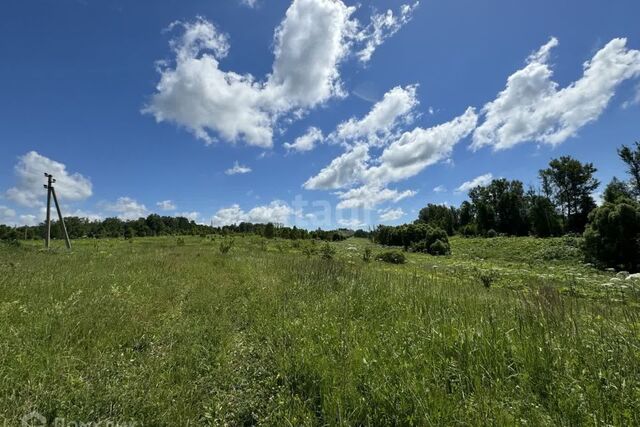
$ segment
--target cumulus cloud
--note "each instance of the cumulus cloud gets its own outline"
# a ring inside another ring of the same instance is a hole
[[[315,127],[310,127],[305,134],[299,137],[292,143],[285,143],[284,145],[287,150],[292,150],[300,152],[312,151],[316,144],[322,142],[324,138],[321,130]]]
[[[336,193],[340,201],[337,205],[337,209],[354,209],[361,208],[370,209],[380,204],[387,202],[391,202],[396,203],[406,198],[414,196],[417,193],[413,190],[399,191],[395,189],[389,189],[377,184],[369,184],[342,192]]]
[[[366,140],[371,145],[380,145],[386,142],[400,124],[408,124],[413,120],[414,110],[419,104],[416,94],[417,85],[403,87],[395,87],[386,93],[381,101],[375,104],[369,113],[363,118],[359,120],[352,118],[338,125],[336,131],[330,135],[331,140],[346,141]]]
[[[640,51],[628,49],[624,38],[613,39],[583,65],[584,72],[581,78],[562,89],[552,80],[553,74],[549,61],[551,50],[558,45],[558,40],[553,38],[529,57],[525,67],[517,71],[508,78],[505,89],[499,93],[496,99],[486,104],[482,110],[484,121],[474,132],[472,149],[476,150],[484,146],[493,146],[495,151],[510,148],[517,144],[528,141],[557,145],[574,136],[585,125],[596,120],[607,107],[617,88],[623,81],[640,76]]]
[[[491,183],[493,179],[493,175],[490,173],[488,173],[477,177],[469,181],[462,183],[455,191],[459,193],[467,192],[472,189],[479,186],[485,186]]]
[[[158,202],[157,201],[156,206],[160,209],[164,211],[169,211],[174,210],[177,208],[175,204],[170,200],[163,200],[165,201]]]
[[[39,206],[45,204],[46,192],[42,186],[47,182],[44,176],[45,172],[52,174],[57,181],[54,185],[58,198],[65,201],[77,201],[85,199],[92,195],[92,186],[91,181],[78,173],[69,173],[65,165],[41,155],[34,151],[32,151],[20,157],[14,169],[15,174],[18,180],[17,185],[6,191],[6,197],[22,206],[31,207]]]
[[[251,168],[243,165],[240,165],[236,160],[233,167],[225,171],[225,174],[229,175],[244,174],[250,173],[252,170]]]
[[[379,217],[380,221],[386,222],[390,222],[395,221],[399,219],[405,215],[405,212],[400,208],[395,209],[390,208],[383,210],[379,210]]]
[[[116,213],[118,218],[125,220],[134,220],[148,215],[148,211],[144,204],[139,203],[135,200],[129,197],[119,197],[115,203],[108,203],[104,205],[105,211]]]
[[[285,203],[281,201],[272,201],[269,205],[259,206],[253,208],[247,212],[241,209],[239,205],[235,204],[229,207],[218,210],[211,219],[211,223],[215,226],[220,226],[236,224],[241,222],[262,223],[274,223],[287,224],[290,216],[294,213],[293,209]]]
[[[456,144],[473,132],[477,123],[477,116],[473,108],[468,108],[464,114],[440,125],[425,129],[419,127],[403,134],[383,151],[379,159],[379,165],[369,168],[365,174],[365,179],[370,182],[378,182],[387,183],[400,181],[416,175],[427,167],[449,158]]]
[[[5,206],[0,205],[0,224],[4,224],[9,225],[13,223],[16,217],[16,211]]]
[[[353,219],[340,219],[337,221],[340,226],[352,229],[355,229],[360,228],[366,225],[365,223],[360,220],[356,218],[351,218]]]
[[[477,123],[477,116],[473,108],[468,108],[464,114],[450,121],[428,129],[418,127],[401,135],[385,149],[377,159],[370,161],[369,148],[366,144],[357,145],[337,158],[304,184],[304,188],[316,190],[339,189],[348,189],[337,194],[341,200],[338,205],[339,208],[347,208],[362,207],[369,208],[388,201],[396,202],[406,197],[412,196],[416,192],[409,190],[402,192],[385,187],[390,183],[401,181],[413,176],[429,166],[449,158],[456,144],[473,132]],[[362,186],[355,188],[349,188],[358,184]]]
[[[394,14],[393,10],[388,10],[384,13],[376,14],[372,16],[370,24],[358,33],[357,38],[364,42],[364,47],[360,50],[356,54],[360,61],[364,63],[368,62],[377,48],[388,38],[392,36],[411,20],[413,13],[420,3],[417,2],[412,5],[405,4],[400,7],[400,14]]]
[[[175,57],[172,61],[159,61],[160,82],[143,112],[154,116],[157,122],[168,121],[184,127],[209,145],[218,137],[231,142],[242,140],[251,145],[271,148],[275,123],[283,116],[289,114],[292,119],[301,117],[306,111],[335,97],[345,96],[340,78],[339,67],[356,46],[375,41],[368,50],[372,52],[387,37],[399,29],[391,21],[398,22],[408,17],[412,8],[402,8],[401,16],[372,22],[371,30],[358,31],[359,22],[351,17],[356,8],[347,6],[340,0],[293,0],[274,36],[274,61],[271,73],[261,81],[249,74],[240,74],[222,69],[220,62],[229,52],[228,36],[202,17],[192,22],[175,22],[169,29],[181,28],[182,34],[171,40],[170,45]]]
[[[369,157],[367,145],[359,145],[335,159],[315,176],[311,178],[304,184],[304,188],[318,190],[336,189],[354,184],[359,181],[366,170]]]

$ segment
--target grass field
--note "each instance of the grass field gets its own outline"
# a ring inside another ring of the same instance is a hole
[[[17,425],[23,415],[35,410],[51,421],[133,423],[137,425],[503,425],[640,425],[640,285],[582,264],[573,240],[520,238],[452,239],[452,257],[409,254],[407,265],[362,261],[364,246],[382,251],[365,240],[351,239],[335,244],[335,259],[327,260],[311,252],[323,244],[237,237],[229,254],[219,252],[220,238],[165,238],[76,241],[72,252],[39,250],[35,243],[17,248],[0,247],[0,424]]]

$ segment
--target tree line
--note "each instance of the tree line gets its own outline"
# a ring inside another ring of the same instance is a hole
[[[414,223],[395,227],[379,226],[373,236],[378,243],[408,248],[434,241],[433,236],[446,243],[441,231],[447,236],[453,235],[494,237],[498,235],[550,237],[568,234],[583,235],[585,255],[589,260],[603,266],[637,271],[640,266],[640,142],[636,142],[632,147],[622,146],[618,151],[619,158],[627,167],[628,180],[624,181],[614,177],[602,192],[602,205],[598,207],[593,195],[601,183],[594,177],[597,170],[592,163],[583,163],[570,156],[564,156],[550,161],[548,167],[539,171],[540,187],[526,190],[520,180],[495,179],[489,184],[471,189],[468,194],[469,200],[463,202],[459,207],[431,204],[421,209]]]

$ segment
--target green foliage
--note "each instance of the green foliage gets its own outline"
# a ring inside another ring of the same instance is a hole
[[[512,181],[505,179],[496,179],[486,186],[479,186],[473,189],[469,192],[469,196],[477,212],[477,227],[480,232],[484,233],[493,228],[498,232],[510,235],[526,235],[528,231],[527,217],[526,212],[526,200],[522,182],[516,180]]]
[[[226,238],[222,240],[221,241],[219,245],[219,250],[221,254],[227,254],[232,248],[235,242],[235,240]]]
[[[470,224],[463,225],[459,230],[459,232],[462,236],[467,237],[473,237],[478,235],[477,229],[475,224]]]
[[[445,230],[449,236],[453,235],[457,224],[457,213],[455,210],[444,205],[428,204],[426,208],[421,209],[419,213],[418,221],[431,226],[431,227],[438,228]]]
[[[440,240],[445,243],[449,243],[447,234],[444,230],[430,226],[424,223],[420,223],[408,224],[396,227],[386,226],[379,226],[375,233],[375,238],[376,242],[389,246],[401,246],[407,249],[411,248],[413,251],[422,252],[428,252],[430,247],[436,240]]]
[[[388,263],[395,264],[402,264],[406,263],[406,259],[405,255],[401,252],[397,251],[386,251],[376,255],[376,260],[381,261]]]
[[[557,213],[555,207],[550,199],[547,197],[532,194],[529,199],[529,205],[528,218],[532,234],[541,237],[559,236],[562,232],[562,225],[560,216]]]
[[[627,171],[630,176],[631,189],[636,197],[640,197],[640,142],[635,142],[634,146],[630,147],[624,145],[617,151],[620,158],[627,166]]]
[[[637,203],[622,199],[615,203],[605,202],[602,206],[596,209],[590,214],[588,226],[584,234],[586,255],[589,260],[603,267],[623,269],[629,271],[638,271],[640,267],[640,208]]]
[[[446,243],[439,239],[430,245],[429,249],[429,253],[432,255],[449,255],[451,252],[450,246],[448,242]]]
[[[271,239],[275,237],[275,227],[273,223],[267,223],[264,229],[264,237],[268,239]]]
[[[498,278],[498,273],[493,270],[483,270],[477,270],[477,276],[479,280],[486,289],[490,289],[491,287]]]
[[[597,170],[591,163],[583,163],[569,156],[564,156],[549,162],[549,168],[540,171],[539,173],[544,193],[562,210],[565,219],[567,231],[583,233],[589,212],[596,206],[591,195],[599,185],[599,181],[593,176]]]
[[[372,249],[368,246],[364,248],[362,256],[362,260],[367,263],[371,261],[372,257]]]
[[[184,246],[185,244],[185,239],[182,237],[178,237],[176,241],[177,246]]]
[[[625,182],[621,181],[614,177],[611,182],[607,186],[603,194],[603,201],[611,203],[616,203],[624,199],[633,200],[633,196],[631,191],[629,187]]]
[[[498,237],[498,233],[493,229],[489,229],[485,234],[487,238],[494,238]]]
[[[325,242],[320,249],[320,255],[322,259],[328,260],[333,259],[336,253],[336,250],[329,242]]]

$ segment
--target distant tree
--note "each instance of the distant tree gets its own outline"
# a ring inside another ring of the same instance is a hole
[[[455,211],[444,205],[433,204],[429,204],[420,210],[418,218],[418,222],[419,222],[440,228],[446,231],[448,235],[453,235],[456,221],[456,215]]]
[[[470,224],[474,222],[474,217],[473,208],[472,204],[465,200],[461,205],[459,211],[458,209],[459,215],[459,225],[462,227]]]
[[[492,228],[498,232],[513,235],[526,235],[528,231],[526,211],[526,200],[522,182],[516,180],[510,181],[506,179],[496,179],[486,186],[479,186],[469,191],[469,196],[475,209],[478,231],[485,233]]]
[[[626,163],[628,173],[631,177],[630,182],[633,192],[636,197],[640,197],[640,142],[635,142],[634,146],[628,147],[624,145],[618,150],[618,154],[622,161]]]
[[[606,187],[603,194],[603,199],[605,202],[614,203],[620,199],[633,199],[633,195],[629,187],[625,182],[621,181],[614,177],[610,183]]]
[[[544,196],[532,194],[528,198],[529,207],[528,212],[529,222],[532,234],[533,234],[539,237],[547,237],[559,235],[562,233],[562,227],[561,220],[553,204],[550,199]]]
[[[270,239],[274,238],[275,234],[275,227],[273,223],[267,223],[264,229],[264,237]]]
[[[591,195],[599,185],[599,181],[593,176],[597,170],[591,163],[583,164],[579,161],[569,156],[564,156],[549,163],[549,168],[540,171],[539,173],[545,195],[551,199],[560,210],[566,222],[567,231],[582,232],[586,223],[589,212],[596,206]]]

